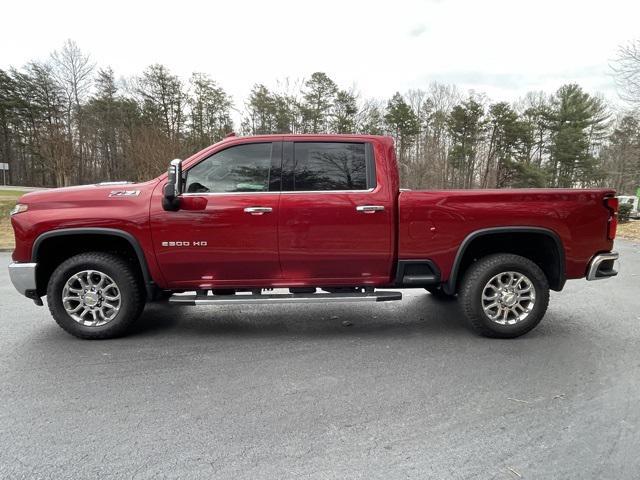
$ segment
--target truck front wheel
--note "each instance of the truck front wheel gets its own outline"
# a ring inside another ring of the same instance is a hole
[[[117,255],[100,252],[89,252],[76,255],[62,262],[54,271],[49,280],[47,290],[47,302],[52,315],[58,324],[67,332],[79,338],[88,339],[106,339],[122,335],[139,316],[144,308],[144,293],[135,271],[130,264]]]
[[[483,258],[471,265],[464,277],[459,294],[463,310],[472,329],[484,336],[500,338],[515,338],[528,332],[540,322],[546,311],[549,299],[549,285],[544,272],[533,262],[526,258],[511,254],[494,254]]]

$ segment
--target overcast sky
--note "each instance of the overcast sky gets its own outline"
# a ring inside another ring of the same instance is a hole
[[[19,66],[32,59],[44,59],[70,37],[101,66],[111,65],[119,76],[135,75],[152,63],[162,63],[186,79],[194,70],[209,73],[232,95],[238,108],[256,81],[273,87],[277,79],[306,77],[315,71],[325,71],[343,87],[356,86],[363,96],[384,98],[411,88],[425,88],[434,80],[485,93],[494,100],[512,100],[531,90],[553,91],[563,83],[577,82],[591,92],[600,91],[610,99],[617,97],[609,65],[620,45],[640,36],[640,0],[581,1],[577,0],[459,0],[397,0],[356,2],[326,0],[314,2],[296,1],[164,1],[108,0],[103,2],[54,0],[39,2],[22,0],[3,2],[0,35],[0,67]]]

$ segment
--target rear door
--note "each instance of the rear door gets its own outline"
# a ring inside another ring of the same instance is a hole
[[[392,261],[393,229],[393,203],[388,191],[376,176],[376,171],[373,146],[368,142],[299,141],[283,143],[282,188],[279,211],[279,240],[280,260],[284,278],[301,284],[350,285],[380,284],[389,281]]]

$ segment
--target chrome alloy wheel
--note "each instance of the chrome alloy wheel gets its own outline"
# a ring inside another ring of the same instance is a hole
[[[119,288],[113,279],[104,273],[93,270],[86,270],[73,274],[67,281],[62,292],[62,303],[68,315],[81,325],[88,326],[101,326],[107,324],[115,318],[121,306],[121,296]]]
[[[483,289],[481,302],[484,312],[492,321],[502,325],[514,325],[523,320],[529,315],[535,304],[536,293],[534,285],[529,278],[521,273],[512,271],[508,271],[499,273],[490,279]]]

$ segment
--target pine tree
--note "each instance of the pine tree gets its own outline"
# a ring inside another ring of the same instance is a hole
[[[162,65],[156,64],[148,67],[138,80],[137,92],[142,101],[143,116],[150,125],[159,127],[169,140],[175,144],[179,143],[183,132],[184,122],[184,111],[186,100],[181,80]]]
[[[311,75],[310,79],[305,82],[302,94],[303,100],[301,107],[303,122],[303,128],[305,133],[321,133],[328,132],[330,111],[333,106],[337,90],[335,82],[322,72],[316,72]]]
[[[208,75],[200,73],[193,73],[190,82],[191,87],[188,102],[190,110],[189,138],[194,149],[199,150],[220,140],[233,129],[230,113],[232,104],[231,100],[224,90],[217,85]]]
[[[336,95],[334,103],[333,114],[330,124],[331,124],[330,129],[332,133],[355,133],[356,127],[356,116],[358,112],[357,100],[354,94],[345,90],[339,90]]]
[[[591,184],[599,179],[602,173],[597,167],[597,161],[592,147],[601,140],[605,132],[609,115],[602,101],[586,93],[576,84],[563,85],[552,98],[552,110],[550,114],[551,136],[549,173],[552,186],[563,187],[585,186]]]
[[[449,154],[449,159],[454,171],[454,183],[463,188],[472,188],[478,160],[478,153],[481,141],[483,138],[485,125],[484,116],[484,109],[482,105],[472,98],[454,107],[449,116],[447,123],[452,144]]]
[[[485,187],[489,185],[488,176],[490,170],[495,167],[495,187],[500,188],[515,186],[524,187],[542,186],[544,182],[544,174],[540,168],[530,163],[530,153],[533,142],[533,132],[532,125],[525,119],[521,119],[515,110],[506,102],[499,102],[489,108],[488,130],[489,146],[485,168],[484,180],[481,185]]]
[[[253,135],[266,134],[275,133],[274,119],[276,110],[274,99],[267,87],[261,84],[256,84],[252,89],[248,100],[246,106],[248,113],[247,124],[249,128],[249,133]]]
[[[398,159],[401,169],[401,176],[410,176],[409,159],[407,154],[411,145],[419,131],[419,122],[418,118],[412,109],[406,102],[401,94],[397,92],[388,103],[384,119],[389,130],[395,138],[398,155]]]

